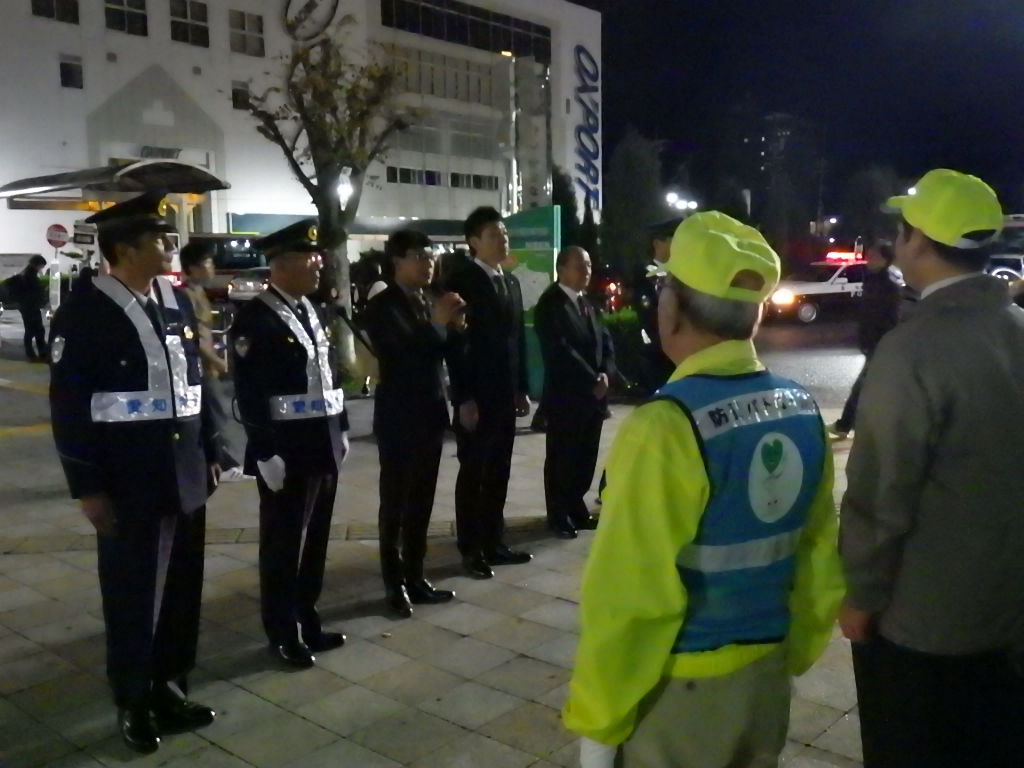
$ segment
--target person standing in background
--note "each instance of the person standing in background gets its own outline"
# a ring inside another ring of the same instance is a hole
[[[364,312],[365,326],[379,360],[380,381],[375,394],[374,425],[380,460],[380,507],[379,518],[381,563],[389,609],[402,619],[412,616],[412,605],[451,602],[454,592],[435,589],[424,577],[424,560],[427,549],[427,532],[432,511],[445,432],[450,422],[443,382],[442,370],[450,329],[465,304],[458,295],[449,293],[434,299],[428,293],[436,262],[429,237],[419,231],[401,230],[392,234],[385,245],[385,255],[393,262],[393,284],[369,301]]]
[[[580,247],[570,247],[560,253],[556,259],[557,281],[542,294],[536,307],[535,322],[544,362],[545,378],[544,387],[548,416],[544,477],[548,525],[559,538],[576,539],[578,529],[596,529],[597,521],[590,513],[584,497],[593,482],[607,402],[612,362],[602,323],[585,293],[591,277],[591,261],[588,253]]]
[[[217,432],[216,438],[219,462],[222,470],[221,482],[237,482],[243,480],[255,480],[253,476],[244,474],[239,463],[232,455],[226,433],[227,417],[224,406],[225,397],[220,378],[228,372],[227,362],[216,351],[213,338],[214,312],[205,287],[214,275],[213,248],[209,243],[190,242],[181,249],[180,260],[183,277],[182,288],[191,300],[199,326],[199,349],[203,365],[203,399],[208,402]]]
[[[858,329],[858,346],[865,359],[860,373],[854,383],[839,420],[828,429],[835,439],[844,440],[853,429],[860,394],[869,364],[881,339],[898,324],[903,294],[901,282],[892,269],[894,254],[890,245],[876,244],[866,251],[866,272],[864,278]]]
[[[46,259],[40,255],[33,255],[22,271],[8,279],[5,284],[12,299],[16,301],[23,321],[26,356],[29,362],[46,362],[49,358],[49,348],[47,344],[43,318],[43,311],[48,302],[47,291],[39,276],[47,267]]]
[[[502,269],[509,256],[508,234],[500,212],[485,206],[472,212],[463,226],[472,259],[452,273],[447,283],[447,291],[459,295],[466,303],[467,331],[455,335],[449,363],[460,467],[456,485],[456,516],[458,543],[466,573],[478,579],[493,578],[492,566],[527,563],[532,559],[528,553],[513,551],[504,544],[504,516],[517,418],[530,413],[522,291],[517,278]]]

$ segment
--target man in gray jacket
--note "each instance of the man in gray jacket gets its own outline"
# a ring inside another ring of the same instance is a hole
[[[1012,305],[1004,283],[983,273],[989,246],[1002,226],[1002,212],[995,193],[980,179],[942,169],[926,174],[909,196],[891,199],[888,206],[901,215],[895,262],[921,299],[881,342],[865,381],[848,468],[849,487],[841,508],[841,547],[849,593],[839,621],[853,648],[866,768],[1006,768],[1024,766],[1024,678],[1020,673],[1024,636],[1024,511],[1015,482],[1024,456],[1024,311]]]

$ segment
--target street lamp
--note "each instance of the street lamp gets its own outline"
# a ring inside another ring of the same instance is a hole
[[[345,174],[339,180],[337,188],[337,192],[341,208],[344,209],[354,193],[354,189],[349,175]]]
[[[697,202],[695,201],[689,201],[687,204],[687,208],[690,210],[697,210],[699,206]]]
[[[669,192],[666,196],[666,200],[669,205],[675,206],[680,199],[678,194],[674,192]]]
[[[908,191],[909,196],[913,196],[917,194],[917,188],[915,187],[911,187]]]
[[[838,218],[834,217],[833,217],[829,219],[829,224],[834,225],[838,224]]]

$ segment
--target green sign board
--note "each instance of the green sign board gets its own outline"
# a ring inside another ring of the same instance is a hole
[[[527,329],[527,352],[529,368],[531,396],[539,398],[543,385],[543,365],[538,341],[533,324],[534,308],[542,293],[551,285],[555,278],[555,259],[561,247],[561,222],[560,205],[529,210],[507,217],[505,222],[509,235],[511,268],[521,284]]]

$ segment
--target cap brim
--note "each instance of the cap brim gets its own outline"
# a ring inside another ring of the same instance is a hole
[[[906,203],[910,199],[909,196],[896,196],[889,199],[879,207],[883,213],[890,214],[901,214]]]

